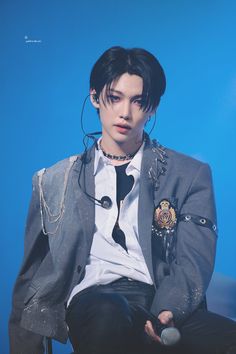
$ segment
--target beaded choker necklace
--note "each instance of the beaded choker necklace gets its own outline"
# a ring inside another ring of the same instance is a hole
[[[130,160],[133,158],[139,149],[133,153],[132,154],[120,155],[115,155],[107,153],[104,151],[101,145],[101,142],[99,142],[99,146],[102,151],[104,156],[108,158],[108,159],[121,161]]]

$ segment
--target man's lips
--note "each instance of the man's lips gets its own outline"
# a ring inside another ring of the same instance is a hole
[[[129,125],[117,124],[114,125],[117,131],[122,134],[127,134],[128,132],[131,128]]]
[[[128,125],[118,124],[117,124],[114,125],[118,128],[129,130],[132,128]]]

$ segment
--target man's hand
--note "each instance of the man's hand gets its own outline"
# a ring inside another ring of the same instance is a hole
[[[162,311],[158,316],[158,318],[162,324],[172,327],[174,326],[173,319],[173,315],[171,311]],[[153,328],[151,321],[148,320],[145,325],[145,331],[154,341],[161,342],[161,338],[156,334]]]

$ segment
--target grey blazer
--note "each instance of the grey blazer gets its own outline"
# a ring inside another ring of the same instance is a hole
[[[61,161],[51,167],[37,172],[33,177],[33,191],[25,231],[25,247],[23,263],[14,288],[12,309],[9,324],[11,354],[43,354],[43,336],[51,337],[63,343],[67,340],[67,327],[65,321],[65,304],[74,286],[82,280],[93,237],[95,213],[94,201],[84,193],[84,191],[94,197],[95,189],[93,172],[95,145],[83,156],[75,156]],[[169,310],[173,312],[176,323],[180,323],[184,319],[202,303],[213,271],[215,255],[216,238],[216,217],[210,169],[208,165],[169,149],[161,147],[157,142],[146,139],[141,168],[138,214],[138,228],[141,248],[156,289],[151,311],[156,315],[163,310]]]

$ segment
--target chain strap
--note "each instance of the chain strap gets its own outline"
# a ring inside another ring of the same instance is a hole
[[[74,163],[78,158],[79,154],[74,156],[69,157],[69,165],[68,165],[64,175],[63,187],[63,191],[61,200],[59,206],[59,211],[57,214],[53,214],[50,209],[49,205],[48,205],[43,192],[42,182],[44,173],[46,172],[46,168],[44,168],[37,172],[38,178],[39,195],[40,201],[40,211],[42,230],[44,235],[54,235],[56,234],[61,222],[65,209],[65,198],[68,182],[69,173]],[[58,223],[54,231],[52,232],[46,231],[45,226],[44,217],[44,213],[42,212],[45,212],[47,218],[49,223],[52,224]]]

